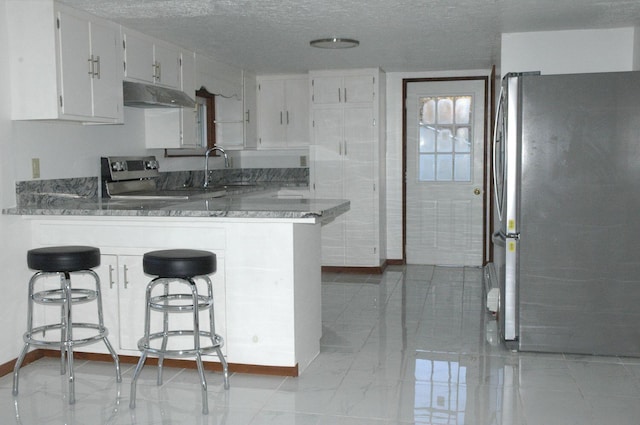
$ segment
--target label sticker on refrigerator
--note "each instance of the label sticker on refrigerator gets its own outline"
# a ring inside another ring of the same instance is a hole
[[[515,221],[514,219],[510,219],[509,221],[508,219],[508,223],[507,227],[509,231],[515,230]]]
[[[515,252],[516,248],[516,243],[514,242],[509,242],[508,245],[508,251],[511,252]]]

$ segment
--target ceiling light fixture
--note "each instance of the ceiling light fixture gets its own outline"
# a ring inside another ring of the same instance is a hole
[[[351,48],[355,47],[359,45],[359,41],[354,39],[342,38],[326,38],[324,39],[318,39],[310,41],[310,45],[313,47],[327,49],[342,49]]]

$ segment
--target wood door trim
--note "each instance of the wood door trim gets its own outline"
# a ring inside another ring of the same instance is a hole
[[[489,114],[487,110],[489,99],[489,76],[464,76],[462,77],[445,77],[423,78],[406,78],[402,80],[402,176],[402,261],[406,263],[406,243],[407,199],[406,177],[407,169],[407,137],[406,126],[407,110],[406,105],[408,84],[412,83],[431,82],[477,81],[484,81],[484,112],[483,117],[484,133],[483,183],[482,181],[483,193],[483,199],[482,204],[483,214],[482,261],[484,266],[487,256],[487,238],[489,238],[487,224],[487,200],[490,199],[488,176],[487,163],[488,154],[491,148],[489,134],[492,130],[488,130]]]

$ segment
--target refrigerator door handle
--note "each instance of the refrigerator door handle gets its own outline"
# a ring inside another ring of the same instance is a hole
[[[506,246],[506,237],[502,231],[496,231],[496,232],[492,234],[492,242],[496,245],[503,247]]]
[[[502,199],[498,198],[503,195],[498,193],[497,176],[497,157],[498,129],[499,124],[503,107],[504,95],[504,87],[501,85],[498,104],[494,126],[492,145],[492,159],[493,181],[494,194],[498,219],[500,221],[502,221]]]
[[[505,233],[501,230],[499,230],[492,234],[492,242],[495,244],[503,247],[506,246],[506,239],[514,239],[519,240],[520,238],[520,234],[518,233]]]

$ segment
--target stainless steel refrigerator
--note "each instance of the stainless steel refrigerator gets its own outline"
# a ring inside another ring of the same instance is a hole
[[[494,145],[494,263],[489,265],[500,289],[498,313],[501,335],[511,348],[526,351],[559,352],[630,356],[640,356],[640,72],[561,75],[508,74],[503,80],[497,117]]]

